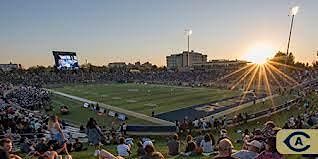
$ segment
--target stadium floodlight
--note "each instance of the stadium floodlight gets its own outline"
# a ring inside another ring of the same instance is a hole
[[[291,15],[296,15],[298,11],[299,7],[297,6],[296,6],[292,8],[291,11]]]
[[[192,30],[190,29],[186,29],[185,31],[187,38],[188,42],[187,40],[188,44],[188,53],[190,51],[190,47],[189,49],[190,45],[190,37],[192,34]]]
[[[188,43],[188,48],[187,57],[188,55],[187,60],[187,65],[190,66],[189,63],[189,59],[190,45],[190,35],[192,35],[192,30],[190,29],[186,29],[185,31],[187,38],[187,43],[188,41],[187,45]]]
[[[286,54],[285,65],[287,65],[287,61],[289,53],[290,40],[291,38],[292,31],[294,20],[294,18],[297,13],[299,9],[299,8],[300,7],[296,6],[291,9],[291,13],[290,13],[292,17],[291,22],[289,36],[288,41]]]

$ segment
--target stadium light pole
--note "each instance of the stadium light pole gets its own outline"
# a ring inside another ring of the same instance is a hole
[[[291,15],[292,17],[291,22],[289,35],[288,40],[287,49],[286,54],[285,65],[287,65],[287,63],[289,52],[290,42],[292,31],[294,20],[294,18],[298,11],[299,7],[297,6],[296,6],[292,8],[291,11]]]
[[[190,35],[192,34],[192,30],[190,29],[186,29],[185,32],[187,36],[187,50],[188,48],[187,53],[187,65],[190,66],[189,63],[189,57],[190,53],[189,55],[190,49]]]

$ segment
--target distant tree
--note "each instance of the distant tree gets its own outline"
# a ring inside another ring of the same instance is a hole
[[[318,69],[318,61],[314,61],[312,64],[313,68],[314,68]]]
[[[306,67],[304,63],[300,62],[297,62],[293,65],[297,68],[300,68],[305,69]]]
[[[295,58],[293,54],[294,53],[288,53],[290,54],[286,55],[287,54],[280,51],[278,52],[277,52],[273,58],[272,57],[271,61],[274,61],[278,63],[290,65],[294,65],[295,63]]]

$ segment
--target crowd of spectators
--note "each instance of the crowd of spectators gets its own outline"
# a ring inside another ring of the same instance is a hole
[[[45,89],[39,88],[43,85],[47,84],[76,83],[94,81],[95,82],[143,82],[178,85],[182,85],[185,83],[192,86],[209,86],[215,81],[234,71],[232,70],[220,70],[180,72],[173,72],[166,70],[162,70],[143,72],[133,72],[125,70],[107,71],[88,71],[82,70],[65,72],[48,71],[44,69],[40,71],[24,70],[20,70],[8,72],[1,72],[0,79],[0,126],[0,133],[1,139],[0,146],[0,158],[21,158],[15,152],[13,143],[18,141],[18,146],[20,151],[28,155],[43,158],[53,159],[62,154],[68,156],[70,151],[81,151],[85,149],[82,143],[77,138],[73,141],[69,141],[63,131],[63,123],[55,116],[50,117],[37,112],[50,103],[50,94]],[[281,129],[272,121],[267,122],[264,126],[251,130],[246,129],[242,134],[242,139],[233,139],[228,136],[227,131],[229,124],[236,123],[245,123],[252,114],[242,113],[233,118],[228,118],[226,115],[220,118],[198,119],[191,121],[186,118],[182,121],[175,121],[178,128],[178,134],[173,135],[167,142],[168,156],[175,156],[179,155],[184,157],[191,156],[213,156],[217,159],[253,159],[265,159],[269,158],[276,159],[281,159],[282,155],[278,153],[276,149],[275,138],[277,131]],[[125,130],[128,125],[122,124],[118,134],[114,129],[108,134],[104,134],[102,130],[94,119],[90,118],[84,129],[88,137],[88,143],[95,146],[97,150],[95,154],[103,158],[123,158],[132,156],[134,143],[136,143],[138,156],[143,159],[165,158],[162,154],[156,150],[155,145],[153,140],[146,138],[138,138],[136,142],[126,134]],[[308,95],[313,92],[312,88],[297,92],[302,100],[304,112],[300,113],[296,116],[291,116],[282,128],[308,128],[318,124],[318,111],[315,104],[306,100]],[[315,78],[316,72],[302,71],[293,71],[289,75],[299,82],[307,81]],[[113,144],[117,145],[117,156],[105,150],[100,149],[100,144]],[[241,142],[243,146],[240,150],[234,151],[232,141]],[[68,113],[68,108],[64,105],[60,111]],[[220,85],[228,83],[231,78],[228,78],[224,81],[220,81]],[[179,137],[186,135],[185,141],[181,141]],[[216,130],[220,134],[213,134],[211,130]],[[194,129],[201,129],[197,135]],[[271,84],[275,85],[275,81],[269,80]],[[181,145],[185,145],[185,149],[181,149]],[[7,83],[8,80],[14,84]],[[191,135],[196,134],[196,138]],[[289,111],[288,107],[285,111]]]
[[[36,68],[25,70],[18,70],[7,72],[0,72],[0,81],[9,81],[15,85],[20,84],[35,86],[40,87],[44,85],[67,83],[103,82],[143,82],[163,84],[197,86],[213,86],[229,88],[229,84],[237,81],[237,77],[242,76],[246,71],[242,70],[232,76],[227,76],[230,74],[240,68],[223,68],[211,70],[202,70],[180,71],[172,71],[164,69],[155,69],[141,72],[137,70],[137,72],[125,69],[112,70],[105,68],[93,69],[87,68],[83,68],[73,71],[57,71],[51,68],[38,67],[40,68]],[[314,78],[318,73],[317,71],[311,71],[307,70],[305,71],[296,69],[288,72],[287,75],[294,79],[297,82],[302,82]],[[279,86],[289,86],[295,84],[292,81],[280,80]],[[278,86],[278,83],[269,75],[268,80],[270,85],[274,86]],[[248,74],[245,79],[249,79],[252,74]],[[277,78],[283,76],[276,74]],[[238,84],[238,88],[240,88]]]

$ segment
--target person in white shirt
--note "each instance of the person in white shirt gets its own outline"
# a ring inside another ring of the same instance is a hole
[[[149,145],[153,146],[153,144],[151,140],[144,140],[143,145],[144,150],[146,146]]]
[[[207,134],[204,136],[204,140],[201,141],[200,146],[202,148],[204,155],[210,155],[213,151],[213,143],[211,138],[209,134]]]
[[[199,128],[199,120],[196,118],[193,122],[194,128]]]
[[[117,151],[118,155],[124,157],[128,157],[131,153],[130,149],[130,145],[126,145],[125,143],[125,139],[124,138],[120,138],[119,141],[119,145],[117,147]]]

